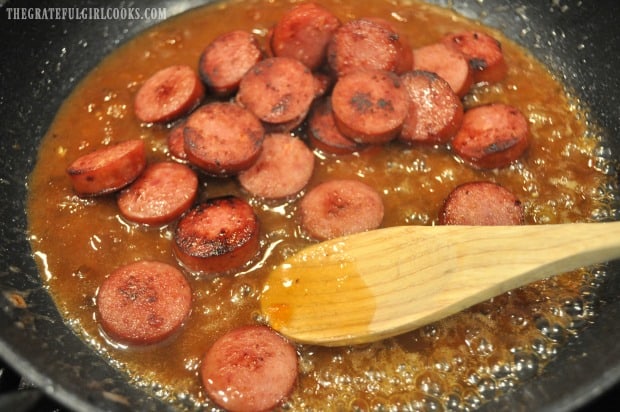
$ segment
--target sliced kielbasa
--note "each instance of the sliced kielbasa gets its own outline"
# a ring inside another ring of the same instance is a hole
[[[279,123],[272,123],[262,122],[266,133],[295,133],[295,129],[301,126],[305,119],[308,112],[305,113],[294,119],[290,121]]]
[[[458,96],[462,97],[467,94],[473,83],[473,71],[467,58],[461,53],[449,47],[443,43],[436,43],[413,50],[414,60],[414,69],[427,71],[435,73],[448,82],[452,89]]]
[[[461,126],[463,115],[463,106],[459,98],[446,81],[434,73],[423,71],[412,71],[401,75],[401,80],[408,93],[410,101],[409,113],[398,139],[407,143],[422,143],[439,144],[446,143],[454,136]]]
[[[189,285],[183,274],[175,267],[165,263],[154,261],[139,261],[117,268],[101,285],[96,296],[97,317],[102,329],[108,337],[121,343],[133,345],[145,345],[160,342],[171,336],[180,329],[191,312],[192,293]]]
[[[146,167],[146,151],[143,140],[134,139],[103,148],[82,156],[77,159],[68,167],[67,171],[75,192],[80,196],[94,196],[113,192],[120,189],[134,181]]]
[[[439,213],[439,224],[444,225],[518,225],[524,223],[524,213],[522,204],[512,192],[502,186],[495,183],[483,181],[464,183],[456,187],[447,197]]]
[[[242,199],[230,196],[207,200],[191,209],[179,219],[174,235],[173,249],[178,260],[189,270],[208,274],[219,273],[224,273],[236,268],[240,268],[255,257],[259,248],[259,224],[258,219],[250,205]]]
[[[500,103],[494,103],[473,108],[466,111],[464,115],[461,127],[452,141],[452,148],[457,155],[476,168],[485,169],[499,168],[507,166],[512,162],[516,160],[525,152],[529,145],[529,126],[526,118],[517,108]]]
[[[268,124],[280,124],[292,122],[300,123],[308,112],[316,91],[315,79],[309,69],[296,59],[283,57],[276,57],[263,60],[251,68],[242,79],[237,96],[237,101],[243,106],[256,115],[259,119]]]
[[[242,30],[236,30],[220,35],[205,48],[200,57],[199,64],[199,73],[209,89],[218,95],[223,96],[234,93],[238,88],[241,79],[247,71],[262,59],[263,54],[257,39],[253,34]]]
[[[339,78],[334,87],[331,98],[332,107],[337,126],[341,133],[347,137],[359,143],[377,144],[384,143],[394,138],[399,133],[408,114],[409,108],[409,101],[406,90],[403,86],[398,76],[392,72],[376,70],[354,71],[345,76]]]
[[[169,133],[167,139],[167,146],[169,152],[175,160],[182,162],[187,162],[187,154],[184,147],[184,131],[185,123],[184,121],[172,128]]]
[[[325,73],[319,72],[314,73],[315,87],[315,97],[321,97],[328,94],[335,83],[336,79],[333,75]]]
[[[378,228],[383,220],[384,208],[381,198],[377,191],[364,183],[354,180],[342,179],[344,180],[331,180],[316,186],[305,195],[300,204],[301,226],[306,233],[313,238],[320,240],[324,240]]]
[[[275,56],[272,50],[271,44],[273,36],[273,26],[268,29],[266,33],[263,41],[265,53],[265,58],[270,58],[275,57]]]
[[[163,224],[168,223],[177,218],[190,207],[196,196],[198,185],[198,179],[194,171],[187,166],[173,162],[162,162],[153,164],[147,167],[139,178],[120,192],[117,201],[120,212],[127,219],[134,222],[149,224]]]
[[[504,79],[508,71],[508,67],[504,57],[500,42],[493,37],[485,33],[477,31],[466,31],[445,36],[442,40],[446,45],[464,54],[468,60],[473,72],[473,79],[475,83],[482,82],[491,83],[498,82]]]
[[[329,66],[339,77],[358,70],[381,70],[392,71],[400,74],[412,69],[413,63],[413,56],[411,48],[407,43],[387,21],[377,18],[365,18],[350,21],[340,26],[334,33],[328,45],[327,56]]]
[[[261,123],[251,112],[236,104],[227,102],[213,102],[202,106],[195,111],[188,117],[184,130],[184,149],[190,162],[212,175],[221,176],[233,175],[251,166],[257,158],[260,152],[265,131]]]
[[[324,98],[317,101],[311,110],[308,121],[308,134],[310,143],[315,147],[327,153],[342,154],[348,154],[360,150],[363,146],[345,137],[339,130],[336,125],[331,105],[331,100],[328,98]]]
[[[134,104],[134,111],[139,120],[146,123],[171,121],[195,108],[201,101],[205,93],[204,87],[198,75],[191,67],[183,65],[175,65],[163,69],[155,73],[144,82],[136,94]]]
[[[218,339],[208,350],[204,358],[200,368],[202,382],[209,398],[226,410],[233,412],[251,412],[272,410],[291,392],[294,387],[298,372],[297,354],[293,345],[266,326],[250,325],[233,329]]]
[[[242,187],[253,195],[269,199],[278,199],[295,195],[304,188],[312,176],[314,168],[314,155],[301,139],[294,137],[289,134],[270,134],[265,137],[262,151],[255,163],[237,176]]]
[[[319,68],[325,62],[327,45],[334,32],[340,25],[340,20],[329,11],[314,3],[304,3],[293,8],[283,15],[273,29],[271,41],[271,49],[276,57],[287,57],[296,59],[312,70]]]

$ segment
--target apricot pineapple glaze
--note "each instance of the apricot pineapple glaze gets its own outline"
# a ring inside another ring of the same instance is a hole
[[[260,323],[259,301],[264,279],[285,257],[314,242],[300,228],[298,212],[301,195],[322,182],[335,179],[359,179],[378,191],[386,208],[382,226],[436,224],[443,201],[458,184],[482,180],[496,182],[509,189],[523,204],[525,224],[546,224],[595,220],[604,217],[610,201],[603,190],[608,181],[596,152],[602,143],[587,121],[585,109],[543,65],[501,33],[438,7],[412,2],[322,0],[318,2],[344,22],[359,17],[383,17],[415,48],[431,44],[450,32],[477,29],[500,40],[509,72],[502,82],[476,85],[462,99],[465,109],[491,102],[501,102],[518,108],[528,119],[531,144],[524,156],[507,167],[488,170],[473,169],[452,154],[449,145],[409,145],[396,141],[349,154],[333,155],[314,149],[315,168],[309,183],[300,195],[280,201],[266,201],[245,192],[235,177],[212,177],[200,171],[197,202],[232,194],[249,201],[260,221],[260,257],[234,274],[203,276],[184,271],[192,291],[192,311],[182,330],[163,343],[134,349],[105,338],[96,319],[95,296],[104,279],[119,266],[140,260],[155,260],[179,267],[171,246],[175,222],[160,227],[129,223],[119,215],[115,194],[82,198],[75,195],[65,169],[78,157],[110,144],[138,138],[147,145],[147,163],[171,159],[166,139],[175,123],[140,124],[133,111],[134,98],[142,83],[157,70],[182,63],[196,68],[201,51],[218,35],[238,28],[254,33],[264,45],[268,31],[292,3],[258,0],[210,5],[191,11],[157,25],[123,45],[93,70],[66,100],[40,146],[39,157],[29,181],[28,215],[30,240],[43,279],[68,324],[99,353],[128,374],[130,381],[185,409],[215,407],[204,392],[199,375],[200,364],[208,348],[219,337],[235,327]],[[604,272],[580,270],[536,283],[505,294],[449,318],[396,338],[360,346],[333,348],[296,345],[300,373],[292,393],[280,405],[291,410],[378,410],[390,407],[400,410],[471,410],[536,375],[593,315],[591,307]],[[292,132],[308,144],[304,123]]]

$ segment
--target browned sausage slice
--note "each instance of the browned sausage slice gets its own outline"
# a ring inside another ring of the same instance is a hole
[[[236,30],[221,35],[211,42],[202,53],[199,62],[199,73],[209,88],[216,94],[221,96],[233,93],[237,90],[241,79],[249,69],[261,60],[263,55],[256,37],[251,33],[241,30]]]
[[[488,169],[505,167],[517,159],[525,152],[529,145],[529,129],[527,120],[517,108],[500,103],[476,107],[465,112],[461,127],[452,141],[452,148],[457,155],[473,166],[482,169]]]
[[[331,180],[316,186],[305,195],[300,204],[301,226],[309,236],[319,240],[324,240],[378,228],[383,220],[384,208],[380,195],[371,187],[359,181],[353,180]]]
[[[331,89],[335,83],[336,80],[334,75],[318,72],[314,73],[315,85],[315,97],[320,97],[328,94]]]
[[[437,43],[413,50],[414,58],[414,69],[427,71],[435,73],[448,82],[452,89],[458,96],[462,97],[467,94],[473,83],[473,71],[469,64],[468,59],[461,53],[447,46],[443,43]]]
[[[333,112],[338,128],[343,135],[359,143],[377,144],[384,143],[394,138],[399,133],[408,114],[409,108],[409,101],[406,89],[402,85],[398,76],[392,72],[375,70],[352,72],[338,79],[334,87],[331,98]]]
[[[75,191],[79,196],[91,196],[104,194],[116,191],[129,184],[139,176],[146,166],[146,152],[145,145],[142,140],[134,139],[103,148],[82,156],[77,159],[68,167],[67,171]]]
[[[308,121],[308,134],[310,142],[313,146],[327,153],[342,154],[348,154],[359,150],[364,147],[342,135],[338,129],[335,122],[330,98],[324,98],[316,102],[311,110]]]
[[[262,122],[266,133],[294,133],[295,129],[301,126],[305,119],[307,114],[307,111],[297,118],[290,121],[279,123],[272,123]]]
[[[319,68],[325,62],[327,45],[334,32],[340,25],[340,20],[330,12],[314,3],[304,3],[293,8],[282,16],[274,28],[271,41],[271,47],[275,56],[293,58],[298,60],[312,70]]]
[[[508,67],[505,61],[500,42],[496,39],[489,35],[478,31],[467,31],[448,35],[443,38],[444,44],[464,54],[473,70],[473,79],[475,83],[482,82],[492,83],[500,81],[504,79],[508,71]]]
[[[104,332],[112,339],[121,343],[133,345],[145,345],[160,342],[171,336],[181,328],[191,309],[192,295],[190,287],[184,276],[177,268],[165,263],[153,261],[140,261],[116,268],[99,288],[96,300],[98,320]]]
[[[301,140],[288,134],[272,134],[266,136],[263,143],[263,149],[256,162],[248,169],[239,173],[238,178],[242,187],[253,195],[269,199],[278,199],[295,195],[303,189],[311,178],[314,168],[314,155]]]
[[[117,204],[122,215],[130,221],[147,224],[163,224],[168,223],[177,218],[190,207],[196,196],[198,185],[198,179],[193,170],[182,164],[171,162],[162,162],[149,165],[140,177],[120,193],[117,199]]]
[[[184,121],[172,128],[168,135],[167,140],[167,146],[169,152],[175,160],[182,162],[187,162],[187,154],[184,147],[184,131],[185,123]]]
[[[315,80],[310,70],[297,60],[283,57],[276,57],[263,60],[254,66],[241,80],[236,100],[264,122],[272,124],[280,124],[302,119],[307,113],[311,103],[315,96],[316,86]]]
[[[366,19],[382,26],[390,32],[393,50],[396,54],[396,60],[395,65],[389,64],[388,70],[400,74],[404,73],[413,69],[413,50],[405,38],[403,38],[392,24],[388,20],[377,17],[367,17]]]
[[[446,81],[434,73],[423,71],[413,71],[401,75],[401,80],[408,92],[410,101],[409,113],[399,137],[400,140],[409,143],[421,143],[440,144],[447,143],[457,132],[461,125],[463,117],[463,106],[459,98]]]
[[[228,272],[233,269],[242,267],[257,255],[259,247],[259,225],[258,220],[251,206],[243,200],[232,196],[228,196],[209,200],[192,208],[178,221],[174,236],[173,249],[178,260],[189,270],[208,274]]]
[[[275,57],[275,56],[272,50],[271,44],[273,36],[273,26],[269,28],[268,28],[262,43],[265,52],[265,56],[266,58],[270,58]]]
[[[206,353],[201,366],[201,376],[203,385],[209,397],[223,409],[233,412],[248,412],[272,410],[291,392],[297,379],[298,369],[296,350],[288,341],[265,326],[252,325],[240,327],[232,330],[216,340]]]
[[[175,65],[163,69],[157,72],[145,81],[135,96],[134,111],[139,120],[146,123],[157,122],[164,122],[173,120],[188,112],[199,104],[205,93],[204,87],[197,73],[190,66],[180,65]]]
[[[439,223],[443,225],[518,225],[524,223],[524,213],[522,204],[510,190],[491,182],[480,181],[467,183],[460,185],[451,192],[444,202],[439,214]]]
[[[184,147],[188,160],[208,173],[217,176],[223,176],[232,175],[251,166],[257,158],[260,152],[264,135],[264,129],[260,121],[249,111],[233,103],[223,102],[213,102],[200,107],[188,117],[184,130]]]
[[[400,74],[412,69],[413,63],[413,56],[411,48],[391,25],[386,21],[376,18],[367,18],[349,21],[338,28],[334,33],[328,45],[327,56],[329,66],[339,77],[358,70],[381,70],[392,71]]]

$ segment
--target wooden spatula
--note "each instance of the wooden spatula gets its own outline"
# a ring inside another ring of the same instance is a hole
[[[517,226],[405,226],[382,229],[331,240],[308,247],[288,259],[269,275],[261,295],[261,309],[272,327],[293,340],[304,343],[332,346],[370,342],[403,333],[440,319],[510,290],[543,278],[585,266],[620,258],[620,222]]]

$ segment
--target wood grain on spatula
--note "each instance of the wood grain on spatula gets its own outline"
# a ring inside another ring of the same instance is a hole
[[[332,346],[371,342],[406,332],[445,317],[510,290],[549,276],[563,273],[577,268],[620,258],[620,222],[518,226],[404,226],[380,229],[331,240],[308,247],[289,258],[268,276],[261,297],[261,309],[272,327],[291,339],[304,343]]]

